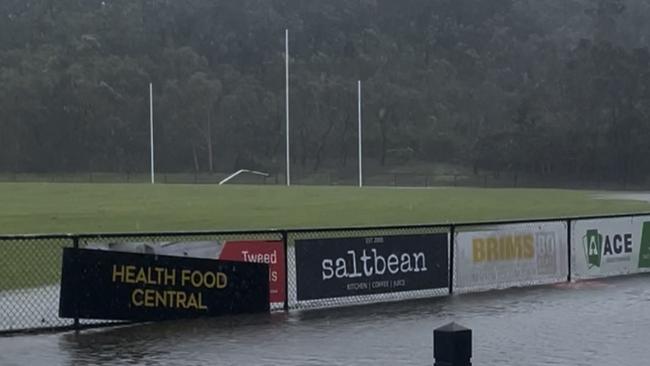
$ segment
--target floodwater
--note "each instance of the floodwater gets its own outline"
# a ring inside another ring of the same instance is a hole
[[[474,356],[473,364],[478,366],[589,365],[647,365],[650,334],[650,275],[622,278],[422,300],[314,311],[142,324],[67,333],[17,336],[0,338],[0,365],[313,365],[433,365],[432,330],[453,320],[473,329]]]
[[[606,192],[608,193],[595,194],[594,198],[598,199],[617,200],[628,200],[644,202],[650,203],[650,193],[644,192]]]

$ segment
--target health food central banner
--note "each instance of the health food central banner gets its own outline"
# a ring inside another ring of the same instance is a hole
[[[572,222],[572,271],[575,278],[585,278],[602,277],[646,272],[650,270],[650,216],[604,219],[582,220]]]
[[[481,288],[486,289],[566,281],[568,273],[566,232],[566,224],[562,222],[550,222],[509,225],[499,225],[476,229],[472,231],[457,233],[454,241],[455,249],[455,287],[462,289]]]
[[[297,297],[299,301],[406,291],[448,288],[448,233],[433,234],[338,238],[299,240],[295,242],[297,288]]]
[[[209,316],[228,314],[264,312],[269,310],[268,264],[227,261],[98,250],[63,248],[60,306],[60,316],[70,318],[122,320],[151,320]]]
[[[165,242],[123,242],[101,243],[92,243],[87,247],[101,250],[157,254],[161,255],[225,260],[269,264],[270,303],[284,303],[286,294],[285,283],[285,262],[284,245],[281,240],[229,240],[227,241],[187,241]]]

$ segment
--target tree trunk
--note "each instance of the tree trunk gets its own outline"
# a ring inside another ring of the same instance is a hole
[[[302,153],[300,157],[300,163],[302,168],[304,169],[307,163],[308,149],[309,142],[307,140],[306,132],[305,130],[306,128],[304,123],[302,123],[300,128],[299,130],[299,134],[301,143],[301,147]]]
[[[211,175],[214,171],[213,166],[213,146],[212,142],[211,123],[211,108],[208,108],[207,123],[207,137],[206,135],[207,140],[208,162],[209,172]]]
[[[318,142],[318,146],[315,153],[315,160],[313,168],[313,171],[317,171],[319,168],[322,161],[322,153],[326,144],[329,135],[334,127],[334,123],[335,119],[329,119],[329,124],[326,131],[321,137]]]
[[[192,148],[193,160],[195,172],[197,172],[198,173],[200,168],[199,163],[198,157],[195,144],[192,144]]]
[[[388,145],[387,140],[387,133],[386,128],[387,130],[386,122],[384,118],[381,118],[379,122],[380,127],[381,141],[380,163],[381,167],[385,166]]]
[[[342,134],[341,148],[342,156],[342,165],[344,169],[347,165],[348,157],[348,153],[346,140],[349,129],[349,123],[350,115],[348,112],[344,121],[344,128]]]

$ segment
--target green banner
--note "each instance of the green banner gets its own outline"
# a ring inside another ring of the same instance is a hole
[[[639,268],[650,268],[650,222],[644,222],[642,232],[640,249],[639,256]]]

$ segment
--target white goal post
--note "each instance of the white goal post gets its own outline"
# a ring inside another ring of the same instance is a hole
[[[242,169],[232,174],[219,182],[218,185],[222,185],[233,179],[239,175],[244,173],[248,173],[262,176],[267,177],[270,175],[267,173],[246,169]]]

